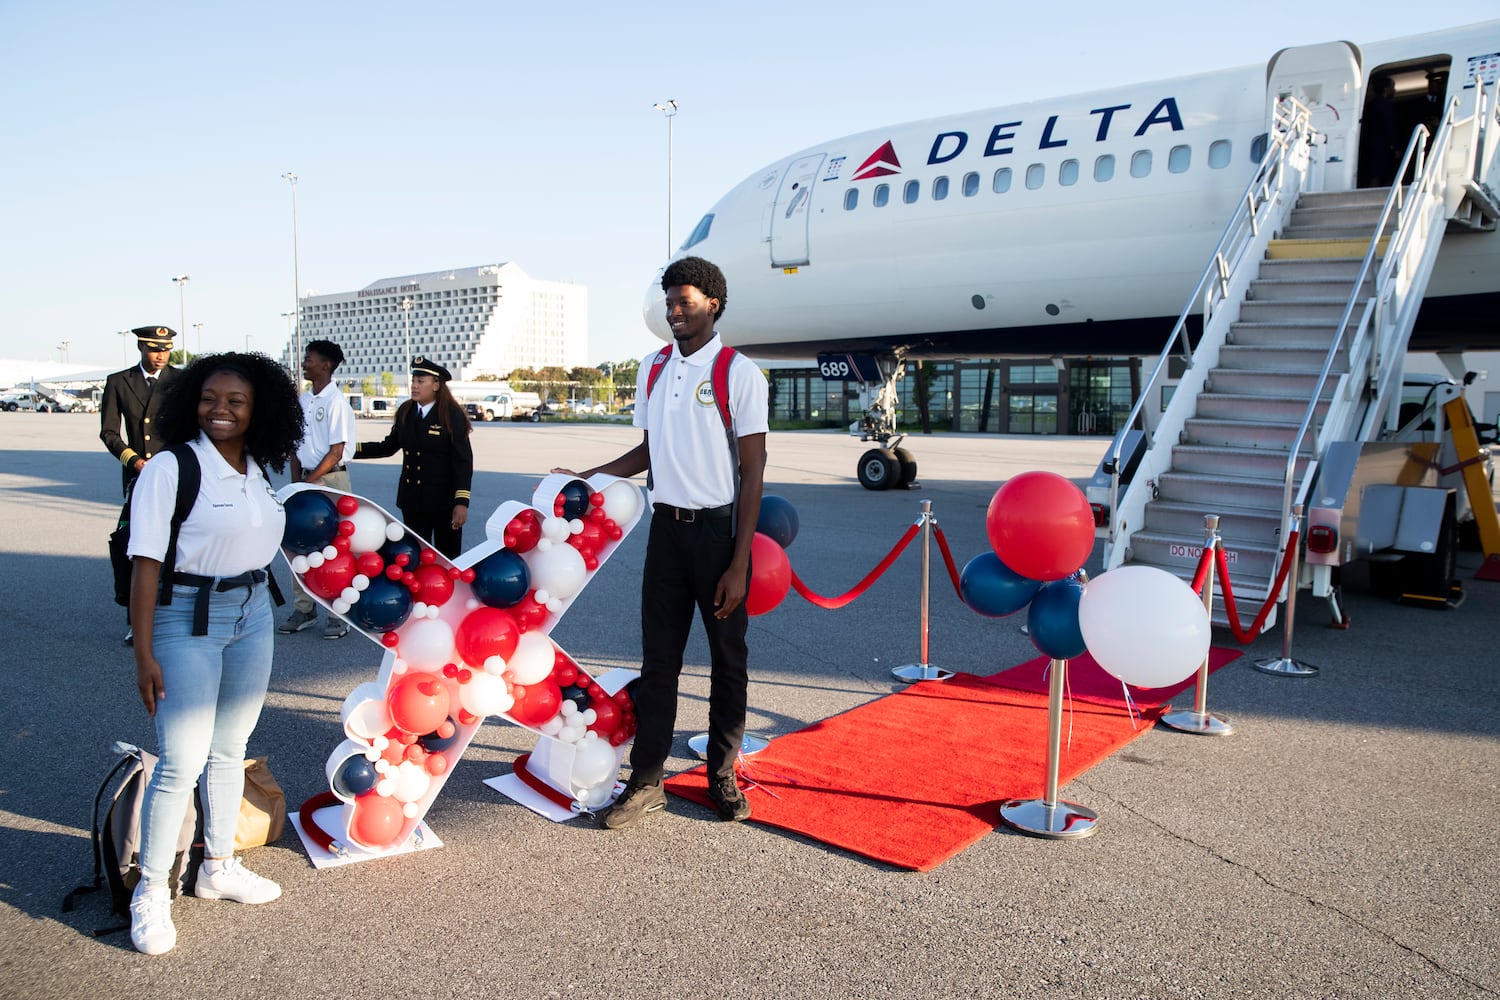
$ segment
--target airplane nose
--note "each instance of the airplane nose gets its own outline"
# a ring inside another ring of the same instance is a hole
[[[665,293],[660,287],[659,277],[647,288],[643,304],[643,319],[648,329],[656,336],[664,341],[672,341],[672,335],[665,318]]]

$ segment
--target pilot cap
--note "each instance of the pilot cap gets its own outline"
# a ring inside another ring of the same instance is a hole
[[[174,331],[164,326],[144,326],[135,328],[131,332],[136,336],[139,348],[155,351],[172,350],[172,342],[176,335]]]
[[[451,374],[445,367],[422,356],[412,358],[411,371],[414,376],[420,374],[436,377],[442,382],[447,382],[451,380]]]

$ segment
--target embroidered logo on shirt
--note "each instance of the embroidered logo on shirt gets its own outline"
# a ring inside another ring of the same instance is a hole
[[[320,422],[326,419],[326,407],[319,405],[316,410],[314,419]]]
[[[695,391],[695,396],[696,400],[700,405],[707,406],[715,406],[715,399],[711,380],[705,380],[698,385]]]

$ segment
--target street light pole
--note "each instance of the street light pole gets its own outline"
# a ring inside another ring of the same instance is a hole
[[[657,103],[652,106],[663,113],[668,125],[668,142],[667,203],[667,236],[666,256],[670,258],[672,251],[673,178],[673,121],[678,111],[678,101],[669,99],[665,104]]]
[[[134,331],[128,330],[116,331],[122,339],[122,363],[128,363],[128,342],[125,338],[131,337]]]
[[[291,188],[294,247],[294,323],[291,347],[292,364],[295,365],[302,355],[300,339],[300,268],[298,244],[296,194],[297,175],[291,172],[283,173],[282,178],[288,180]]]
[[[185,274],[172,277],[170,280],[177,284],[179,290],[180,322],[179,326],[183,333],[185,340],[187,330],[185,320],[185,305],[184,286],[190,279],[188,275]]]
[[[405,335],[405,348],[406,356],[404,362],[407,368],[408,376],[407,383],[409,397],[411,393],[411,381],[410,362],[411,356],[409,325],[410,312],[413,306],[413,301],[409,296],[401,300],[400,307],[403,312],[403,324]]]
[[[199,322],[193,324],[193,328],[197,332],[198,354],[202,354],[202,329],[205,323]]]

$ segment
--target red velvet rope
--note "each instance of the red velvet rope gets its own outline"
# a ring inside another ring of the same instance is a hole
[[[1202,594],[1203,589],[1207,582],[1209,567],[1214,559],[1215,547],[1205,546],[1197,571],[1192,583],[1192,588],[1195,593]]]
[[[317,824],[314,818],[314,812],[327,806],[340,804],[341,800],[330,790],[313,796],[304,802],[298,814],[299,821],[310,840],[323,850],[331,854],[342,853],[334,848],[335,838]]]
[[[936,539],[947,569],[953,588],[961,603],[965,603],[962,595],[960,575],[953,558],[945,536],[940,527],[934,523],[933,528]]]
[[[1277,598],[1286,580],[1292,560],[1290,555],[1298,541],[1299,533],[1295,528],[1289,533],[1287,545],[1276,579],[1269,591],[1266,601],[1249,630],[1244,629],[1240,623],[1232,591],[1225,552],[1222,547],[1216,547],[1215,556],[1222,582],[1222,590],[1228,622],[1235,637],[1241,644],[1248,644],[1260,633],[1271,610],[1277,602]]]
[[[830,610],[841,608],[861,596],[876,579],[885,572],[918,532],[919,523],[910,526],[888,555],[864,578],[852,589],[846,593],[834,598],[825,598],[812,591],[793,570],[791,579],[792,587],[802,596],[817,607]]]
[[[518,757],[513,764],[513,772],[526,786],[562,808],[572,809],[575,801],[570,797],[554,788],[529,771],[527,766],[531,756],[529,752]]]

